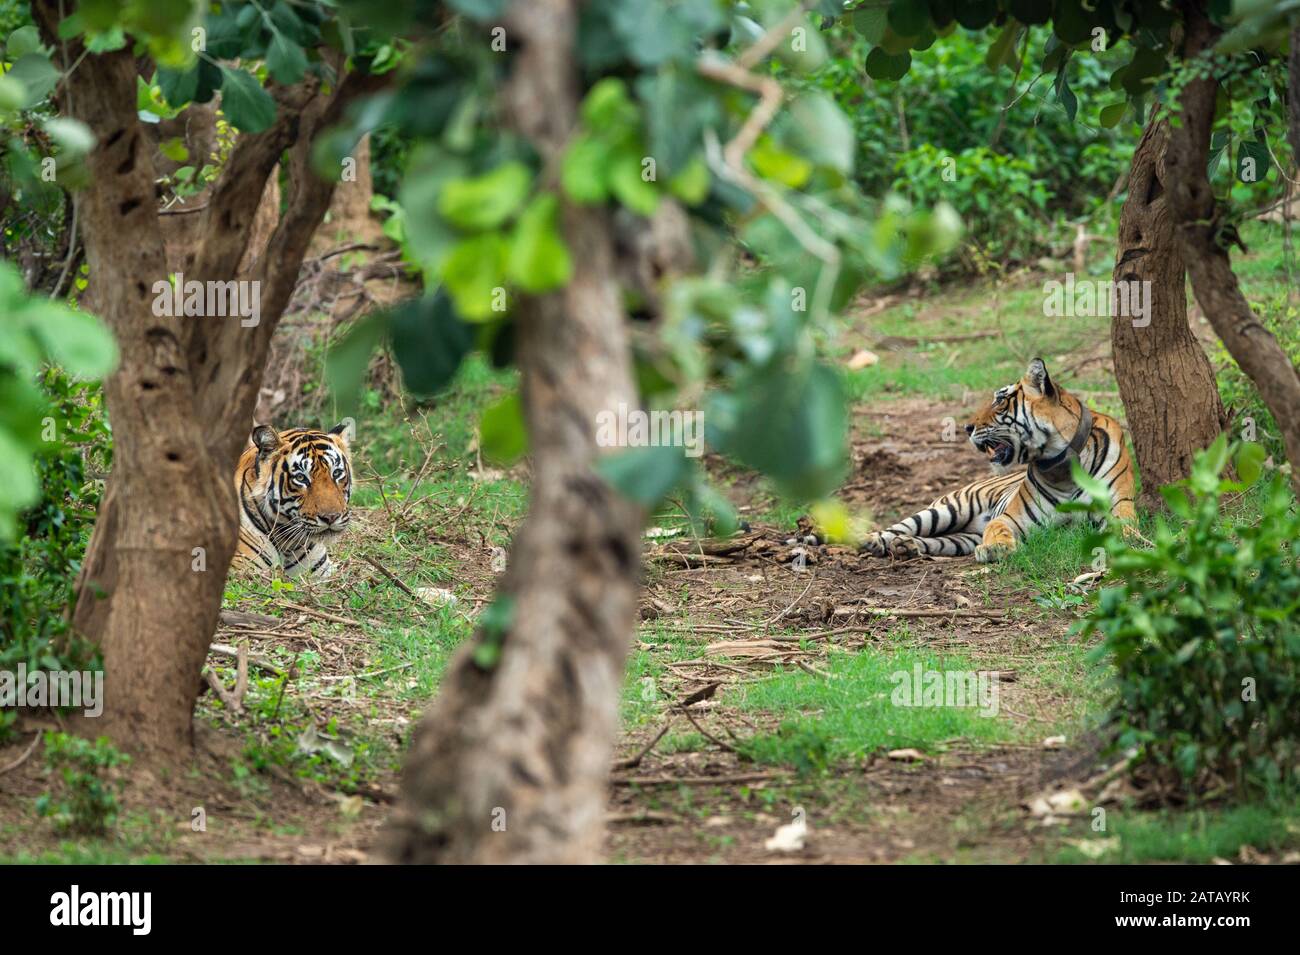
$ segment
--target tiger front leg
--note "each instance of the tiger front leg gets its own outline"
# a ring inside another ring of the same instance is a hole
[[[324,544],[314,543],[301,554],[285,555],[284,565],[286,577],[295,578],[306,575],[316,580],[326,580],[333,575],[334,568]]]
[[[1015,549],[1017,545],[1016,526],[1002,515],[990,521],[984,530],[981,544],[974,549],[975,557],[979,563],[991,563],[1001,560]]]

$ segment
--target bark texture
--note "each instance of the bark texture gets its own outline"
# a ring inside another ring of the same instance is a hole
[[[385,861],[577,863],[599,859],[608,775],[627,648],[634,630],[640,571],[640,512],[594,474],[596,412],[637,401],[615,271],[613,229],[603,210],[566,207],[562,226],[576,266],[573,279],[562,292],[522,302],[516,315],[523,394],[533,456],[530,513],[517,536],[499,594],[511,602],[514,610],[503,633],[480,633],[454,660],[436,703],[419,728],[407,759],[401,802],[378,851]],[[502,97],[515,126],[537,146],[545,161],[555,160],[574,124],[578,94],[573,45],[576,23],[574,0],[534,0],[514,5],[508,32],[522,48]],[[485,644],[500,647],[495,661],[481,657]]]
[[[1121,213],[1113,279],[1114,283],[1150,282],[1150,325],[1135,326],[1132,316],[1112,313],[1111,339],[1115,371],[1142,482],[1141,502],[1149,507],[1162,505],[1158,487],[1189,476],[1194,453],[1210,444],[1226,425],[1226,417],[1207,355],[1188,325],[1185,274],[1164,183],[1168,122],[1158,108],[1151,115],[1130,166],[1128,195]]]
[[[1211,71],[1186,83],[1179,98],[1182,124],[1171,132],[1166,156],[1167,190],[1182,254],[1197,301],[1233,358],[1254,384],[1281,431],[1292,473],[1292,483],[1300,494],[1300,375],[1272,334],[1258,320],[1241,291],[1229,259],[1223,225],[1206,169],[1218,84]],[[1191,63],[1213,46],[1219,32],[1206,15],[1202,0],[1185,0],[1181,5],[1185,23],[1184,61]]]
[[[279,115],[268,131],[239,139],[202,215],[202,243],[179,264],[187,280],[260,280],[261,317],[257,326],[245,327],[239,317],[190,317],[156,313],[154,285],[170,274],[155,196],[154,144],[142,128],[135,109],[137,65],[129,50],[85,55],[79,42],[69,43],[59,110],[88,124],[98,142],[87,159],[92,184],[76,195],[92,279],[92,308],[112,328],[121,350],[121,364],[104,385],[114,432],[114,465],[78,582],[72,625],[103,650],[106,706],[92,730],[151,760],[174,761],[188,754],[192,741],[192,711],[236,539],[238,516],[231,475],[248,430],[269,340],[293,287],[304,251],[329,202],[331,186],[308,173],[307,160],[312,138],[356,95],[375,81],[349,75],[325,98],[316,79],[276,91]],[[270,235],[267,251],[247,274],[239,274],[268,175],[287,150],[293,185],[289,211]],[[35,0],[32,13],[50,47],[63,52],[55,32],[60,17],[58,0]]]

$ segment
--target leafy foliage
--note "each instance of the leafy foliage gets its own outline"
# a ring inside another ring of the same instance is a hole
[[[979,250],[975,256],[963,256],[969,269],[982,257],[1000,261],[1028,261],[1051,250],[1043,241],[1051,232],[1051,221],[1047,214],[1048,188],[1038,170],[1038,161],[1034,153],[1024,158],[1002,155],[982,146],[968,149],[951,156],[926,143],[900,156],[896,163],[894,188],[924,207],[944,201],[952,204],[969,231],[969,247]],[[952,181],[946,181],[942,173],[947,163],[960,172]]]
[[[1261,488],[1261,511],[1258,523],[1234,524],[1220,513],[1224,496],[1242,491],[1246,485],[1220,476],[1235,452],[1237,471],[1247,478],[1258,474],[1258,445],[1231,445],[1223,435],[1196,458],[1191,478],[1161,491],[1181,530],[1159,519],[1151,549],[1131,547],[1115,527],[1100,537],[1116,584],[1103,589],[1082,624],[1085,632],[1099,632],[1105,640],[1097,654],[1114,662],[1116,695],[1110,718],[1120,747],[1137,747],[1140,762],[1174,773],[1188,789],[1262,790],[1293,775],[1300,749],[1300,634],[1294,624],[1300,609],[1300,514],[1281,474]],[[1104,495],[1095,495],[1091,508],[1105,514]]]
[[[32,464],[34,455],[57,422],[49,414],[47,404],[35,380],[43,362],[56,362],[73,375],[95,378],[107,374],[116,362],[116,346],[111,336],[95,317],[41,297],[30,297],[17,270],[5,262],[0,265],[0,309],[7,317],[0,329],[0,485],[7,491],[0,499],[0,541],[13,539],[17,512],[37,502],[40,492]]]
[[[473,342],[500,363],[511,361],[515,299],[562,289],[575,270],[559,224],[564,203],[603,207],[644,232],[666,202],[688,214],[693,245],[713,267],[710,277],[674,276],[657,288],[624,287],[625,301],[633,314],[651,313],[650,336],[636,355],[644,404],[672,408],[710,391],[707,431],[712,445],[765,470],[792,494],[809,498],[828,493],[842,474],[846,425],[840,380],[814,359],[813,337],[869,278],[893,277],[954,246],[959,228],[950,209],[922,210],[900,199],[878,204],[864,197],[851,178],[856,157],[854,127],[830,95],[807,86],[763,130],[745,162],[759,184],[744,186],[719,155],[756,107],[753,94],[711,78],[702,65],[735,56],[792,12],[791,2],[732,3],[721,0],[617,0],[581,6],[577,53],[584,71],[579,120],[556,171],[547,169],[498,112],[497,94],[514,49],[493,45],[492,32],[465,21],[456,32],[411,46],[399,88],[357,111],[350,136],[367,123],[394,125],[414,141],[398,201],[405,258],[448,303],[455,322],[479,326]],[[601,470],[623,490],[646,505],[679,487],[690,509],[726,517],[727,510],[691,460],[646,450]],[[445,340],[446,312],[406,313],[406,334],[388,336],[407,380],[428,388],[446,381],[465,350],[420,348],[421,339]],[[332,389],[345,398],[361,380],[367,353],[396,325],[382,316],[357,326],[334,351]],[[523,450],[517,400],[497,404],[482,422],[484,451],[505,460]],[[797,27],[800,44],[778,43],[773,53],[783,70],[804,71],[822,67],[828,50],[812,16]],[[456,4],[469,20],[491,22],[500,4]],[[754,273],[740,267],[736,237],[767,269]]]
[[[45,760],[47,768],[58,777],[62,784],[62,791],[56,795],[46,793],[37,799],[37,810],[40,815],[48,817],[57,829],[79,834],[104,834],[112,828],[120,811],[121,783],[111,778],[113,769],[130,763],[130,759],[115,748],[105,736],[92,741],[62,732],[47,731],[45,735]]]
[[[55,367],[42,374],[42,391],[48,403],[48,417],[58,432],[41,448],[34,463],[41,491],[39,500],[19,516],[21,532],[16,540],[0,543],[0,669],[13,670],[20,662],[30,669],[77,669],[90,659],[90,650],[72,638],[63,610],[72,598],[72,589],[93,522],[100,495],[100,484],[87,471],[106,471],[111,457],[111,437],[103,416],[102,395],[98,385],[75,381]],[[14,710],[0,712],[0,735],[13,720]]]

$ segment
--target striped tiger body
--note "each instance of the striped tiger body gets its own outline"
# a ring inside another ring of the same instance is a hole
[[[1125,522],[1134,521],[1134,474],[1121,426],[1113,418],[1091,411],[1081,401],[1051,381],[1042,359],[1033,359],[1021,381],[997,390],[990,404],[979,410],[965,429],[974,447],[988,456],[996,474],[941,497],[924,510],[866,538],[861,550],[875,557],[958,556],[974,554],[981,564],[996,560],[1013,550],[1032,527],[1057,524],[1066,517],[1056,512],[1056,504],[1084,495],[1071,476],[1071,462],[1076,458],[1084,470],[1110,487],[1112,517]]]
[[[240,530],[235,565],[268,570],[280,564],[290,578],[306,573],[318,578],[328,578],[333,572],[326,545],[344,531],[350,519],[348,504],[352,487],[352,469],[349,446],[356,432],[350,420],[327,432],[298,428],[278,432],[266,425],[256,426],[238,463],[234,478],[240,501]]]

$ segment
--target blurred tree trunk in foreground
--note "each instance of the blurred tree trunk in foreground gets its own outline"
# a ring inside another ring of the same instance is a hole
[[[533,485],[529,514],[515,540],[498,598],[475,637],[457,656],[408,753],[400,805],[380,848],[381,857],[397,862],[591,862],[600,857],[609,767],[617,728],[617,710],[639,592],[641,512],[594,473],[596,412],[636,403],[625,323],[616,277],[611,219],[602,210],[567,206],[562,227],[576,267],[569,286],[553,295],[523,300],[517,307],[522,391],[531,444]],[[506,25],[521,47],[502,101],[516,128],[531,140],[547,162],[555,161],[576,121],[578,87],[573,46],[577,20],[573,0],[535,0],[516,4]]]

